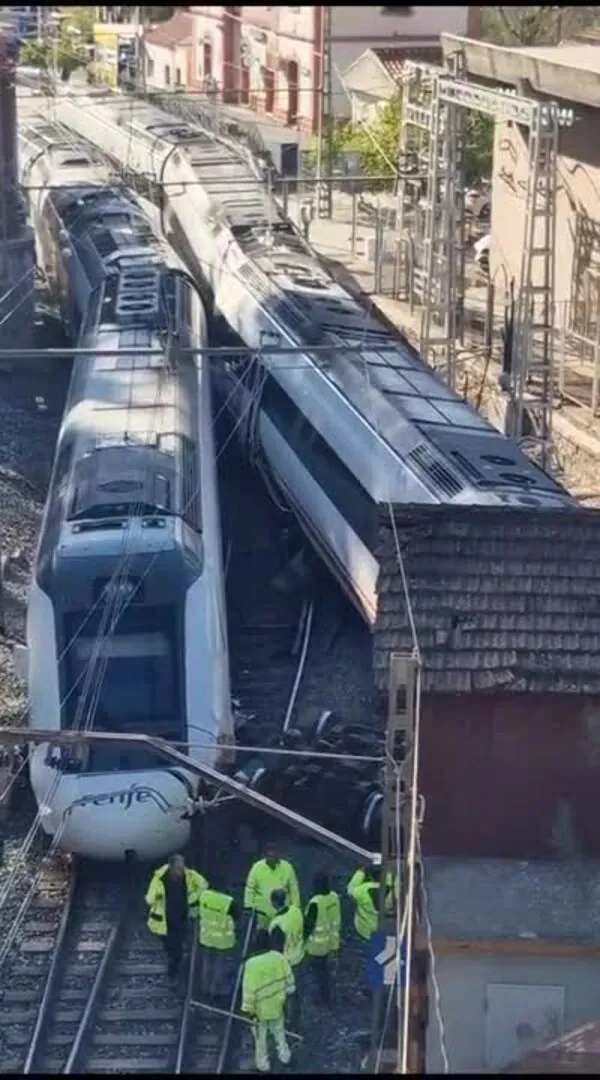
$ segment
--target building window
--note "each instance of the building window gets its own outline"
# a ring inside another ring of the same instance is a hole
[[[212,46],[211,42],[205,41],[203,44],[203,73],[205,77],[212,75]]]
[[[154,73],[154,60],[148,57],[147,62],[147,73],[148,77],[153,77]]]
[[[383,16],[387,15],[410,16],[413,11],[413,7],[393,7],[385,6],[380,9]]]
[[[167,64],[164,69],[164,82],[166,86],[169,86],[171,81],[171,75],[170,68]]]
[[[177,68],[176,69],[176,75],[175,82],[177,86],[181,86],[182,84],[181,73],[181,69]]]

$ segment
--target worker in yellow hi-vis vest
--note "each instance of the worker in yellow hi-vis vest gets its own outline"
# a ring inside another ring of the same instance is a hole
[[[199,942],[202,952],[202,984],[204,993],[210,998],[217,993],[222,957],[235,948],[236,942],[236,928],[241,912],[233,897],[225,893],[209,887],[201,893],[199,904],[198,917]]]
[[[272,893],[277,890],[284,890],[289,903],[300,908],[300,895],[296,873],[292,865],[280,857],[274,843],[266,845],[264,858],[254,863],[249,872],[246,882],[244,897],[244,907],[255,911],[258,927],[266,929],[277,913],[271,901]]]
[[[339,951],[341,932],[341,905],[339,896],[330,886],[328,875],[323,873],[317,873],[314,879],[314,893],[306,908],[304,922],[305,954],[316,981],[320,998],[326,1005],[331,1003],[331,961]]]
[[[291,1061],[291,1052],[287,1041],[285,1029],[285,1006],[288,996],[294,993],[295,983],[291,966],[283,954],[271,948],[268,931],[259,930],[256,937],[254,954],[244,963],[242,986],[242,1011],[253,1019],[256,1069],[260,1072],[270,1072],[268,1034],[272,1035],[279,1060],[283,1065]]]
[[[160,867],[154,872],[145,897],[149,909],[148,924],[149,931],[163,938],[168,962],[168,975],[176,978],[182,955],[187,919],[197,917],[199,900],[203,892],[208,886],[206,879],[199,873],[187,867],[181,855],[172,855],[167,864]]]

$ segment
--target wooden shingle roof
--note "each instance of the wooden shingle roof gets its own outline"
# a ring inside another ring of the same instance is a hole
[[[379,612],[374,634],[374,668],[378,687],[386,690],[390,651],[411,651],[412,641],[391,516],[402,553],[423,664],[425,690],[439,692],[508,691],[600,693],[600,511],[576,508],[538,511],[494,507],[420,506],[380,507],[379,548]]]

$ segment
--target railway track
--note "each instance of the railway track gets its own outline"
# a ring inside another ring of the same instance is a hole
[[[174,1073],[184,1054],[190,1027],[185,1024],[188,1001],[182,985],[167,981],[161,943],[146,930],[143,907],[145,879],[129,873],[107,874],[107,867],[90,872],[73,864],[68,885],[55,860],[49,864],[57,879],[53,890],[42,876],[39,891],[27,911],[14,946],[1,995],[1,1072],[32,1073]]]

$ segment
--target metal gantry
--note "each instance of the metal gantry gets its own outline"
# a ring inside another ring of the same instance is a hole
[[[553,351],[554,333],[554,265],[556,222],[558,111],[554,103],[538,105],[532,118],[529,139],[529,155],[524,238],[521,263],[521,286],[517,299],[514,356],[521,359],[515,372],[516,382],[515,435],[523,435],[523,415],[526,410],[533,424],[532,441],[539,445],[541,466],[550,468],[552,451],[552,417],[555,404],[559,398],[558,370],[554,363]]]
[[[330,177],[333,172],[333,109],[331,41],[331,6],[321,6],[322,28],[322,50],[320,70],[318,130],[317,137],[317,167],[316,210],[318,218],[332,219],[332,182],[324,182],[324,175]]]
[[[420,967],[408,961],[409,950],[413,956],[418,950],[415,934],[417,918],[410,881],[411,837],[418,824],[412,817],[417,799],[413,787],[418,781],[417,728],[419,660],[414,655],[391,653],[389,665],[388,709],[382,791],[380,924],[391,947],[385,949],[391,961],[395,957],[395,984],[389,979],[374,997],[371,1045],[371,1071],[376,1073],[421,1072],[424,1048],[419,1045],[419,1017],[415,999]],[[397,894],[394,910],[386,909],[387,883],[388,874],[396,883]],[[410,1023],[404,1023],[409,1014]]]
[[[465,79],[460,51],[450,59],[450,70],[413,62],[405,63],[403,79],[403,116],[400,143],[399,195],[400,231],[406,226],[409,191],[417,184],[424,184],[423,209],[424,227],[413,276],[415,292],[423,308],[420,347],[425,358],[431,361],[434,349],[442,352],[450,384],[454,385],[457,348],[465,286],[464,201],[463,165],[465,149],[465,112],[472,109],[498,122],[510,121],[528,129],[528,177],[525,206],[523,248],[513,336],[512,368],[507,389],[511,400],[511,433],[537,451],[543,468],[551,465],[552,412],[558,396],[558,380],[553,362],[554,330],[554,265],[558,130],[573,123],[573,114],[552,102],[538,102],[508,90],[486,88]],[[424,132],[428,144],[415,151],[415,132]]]

